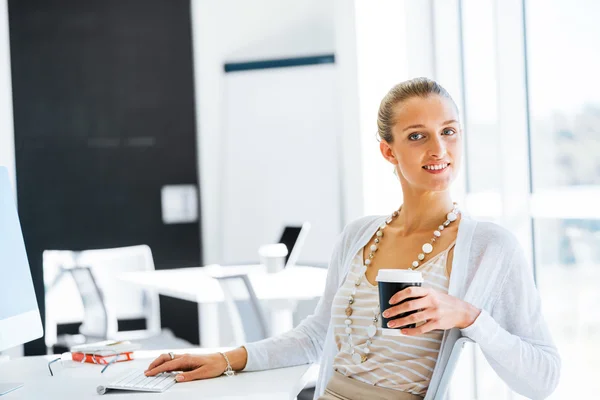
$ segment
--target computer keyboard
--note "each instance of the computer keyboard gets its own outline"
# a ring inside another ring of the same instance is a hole
[[[144,375],[144,371],[135,370],[106,385],[101,385],[97,387],[97,393],[101,395],[105,394],[109,389],[137,391],[154,392],[163,392],[176,383],[175,377],[176,373],[163,373],[149,377]]]

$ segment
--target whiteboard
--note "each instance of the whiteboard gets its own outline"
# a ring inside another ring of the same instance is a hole
[[[222,162],[221,201],[223,257],[226,263],[245,262],[258,259],[257,250],[260,245],[277,241],[285,225],[300,224],[305,221],[311,222],[311,229],[299,258],[299,263],[328,263],[335,239],[342,228],[342,219],[339,141],[341,122],[337,98],[335,64],[319,64],[308,66],[241,71],[225,74]]]

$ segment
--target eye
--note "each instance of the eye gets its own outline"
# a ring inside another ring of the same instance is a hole
[[[446,135],[450,136],[455,134],[457,132],[453,129],[449,128],[445,128],[442,133],[445,135]]]
[[[424,136],[420,133],[416,132],[415,133],[411,133],[408,137],[409,140],[414,141],[421,139]]]

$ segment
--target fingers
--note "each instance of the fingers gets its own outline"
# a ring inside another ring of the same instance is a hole
[[[384,311],[383,316],[386,318],[391,318],[398,315],[408,312],[427,308],[430,304],[429,296],[425,296],[413,300],[407,301],[401,304],[391,307]]]
[[[154,368],[168,361],[172,360],[170,355],[168,354],[162,354],[154,360],[148,367],[146,371],[152,370]],[[180,355],[176,354],[173,359],[181,358],[185,355]]]
[[[405,317],[396,319],[392,321],[388,322],[388,327],[393,328],[400,327],[412,324],[416,324],[422,322],[433,319],[435,317],[435,313],[430,310],[425,310],[420,312],[414,313]]]
[[[181,373],[176,376],[176,380],[179,382],[183,382],[211,378],[217,376],[218,374],[211,373],[210,369],[205,366],[199,368],[192,371],[186,372]]]
[[[406,328],[401,330],[401,333],[408,336],[414,336],[423,334],[429,332],[433,330],[438,329],[438,322],[434,320],[430,320],[430,321],[418,327],[414,328]]]
[[[402,290],[393,295],[390,299],[389,304],[397,304],[404,300],[408,298],[413,298],[426,296],[430,291],[432,289],[417,286],[413,286]]]
[[[146,376],[153,376],[163,372],[175,371],[184,369],[184,362],[183,358],[175,358],[174,360],[170,360],[170,357],[167,355],[170,361],[163,362],[163,363],[153,368],[149,368],[145,373]]]
[[[153,361],[151,363],[148,367],[146,371],[148,371],[162,364],[167,361],[171,360],[170,356],[167,354],[162,354]]]

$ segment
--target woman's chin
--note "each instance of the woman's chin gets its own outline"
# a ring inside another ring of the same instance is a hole
[[[442,179],[430,179],[426,182],[424,182],[420,186],[427,191],[436,192],[441,192],[450,190],[453,180],[453,179],[447,177]]]
[[[419,191],[432,192],[441,192],[450,190],[452,184],[456,177],[453,171],[446,171],[449,173],[437,174],[431,174],[426,172],[410,177],[414,179],[404,179],[404,176],[401,176],[401,181],[404,188],[408,185],[409,189],[411,187]]]

